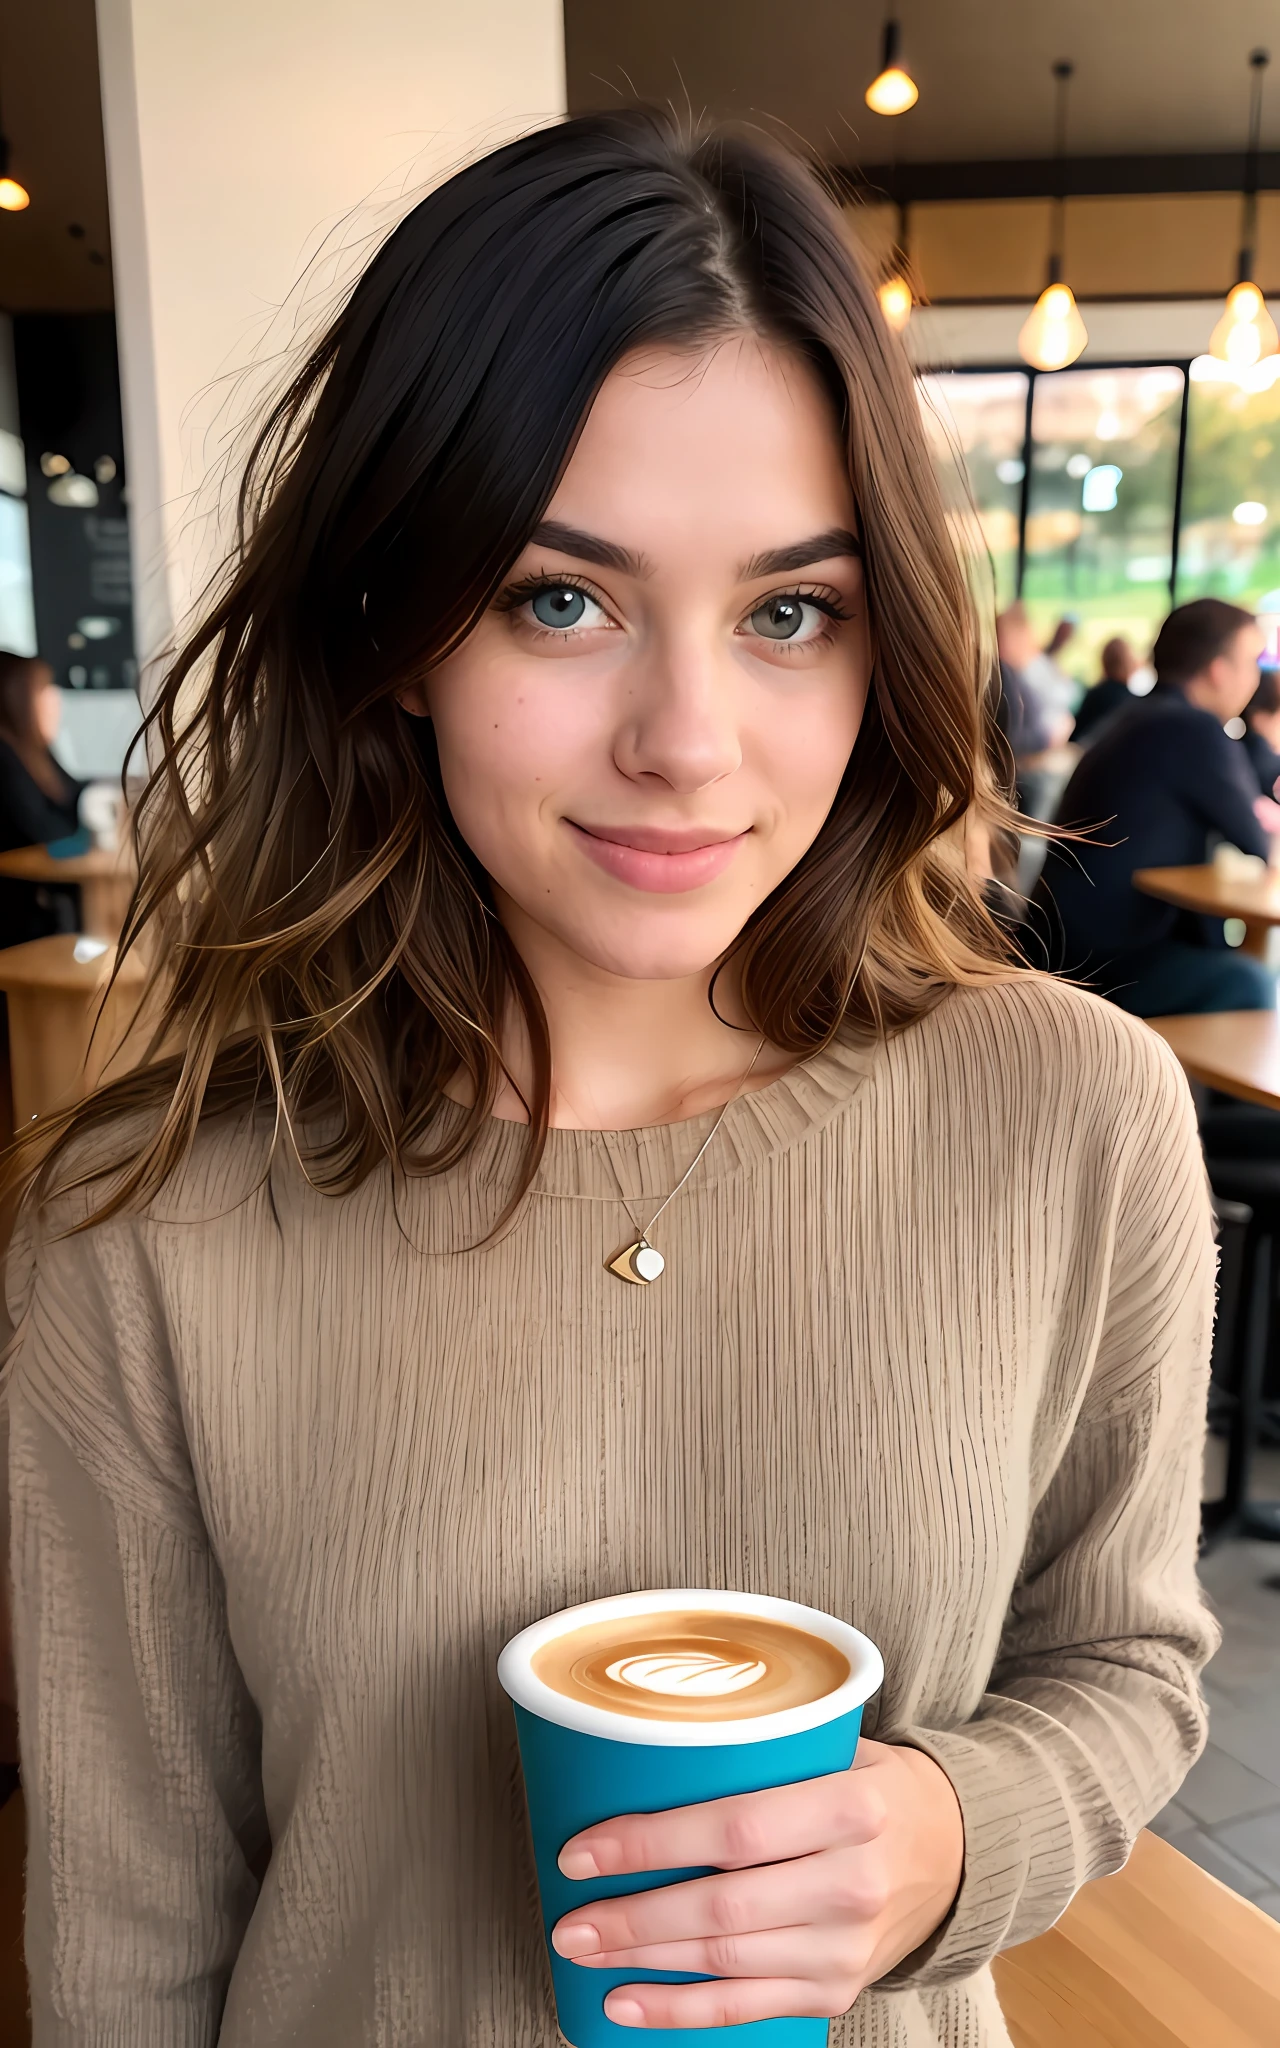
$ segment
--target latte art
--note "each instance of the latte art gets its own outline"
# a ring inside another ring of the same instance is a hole
[[[543,1645],[532,1657],[532,1671],[545,1684],[567,1698],[639,1719],[691,1722],[735,1720],[776,1713],[825,1698],[849,1678],[850,1664],[839,1648],[805,1630],[748,1614],[666,1612],[626,1615],[572,1630]]]
[[[674,1697],[721,1698],[757,1682],[767,1674],[767,1665],[761,1660],[733,1660],[712,1650],[662,1654],[656,1653],[620,1658],[606,1666],[607,1677],[646,1692]]]

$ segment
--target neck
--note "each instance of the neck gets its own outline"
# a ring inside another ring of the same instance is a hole
[[[738,1092],[761,1040],[742,1015],[731,969],[716,982],[717,1017],[707,1000],[713,968],[671,980],[637,980],[621,977],[580,958],[504,900],[499,907],[504,923],[534,981],[547,1018],[552,1049],[551,1125],[562,1128],[629,1129],[684,1120],[721,1106]],[[502,1048],[519,1090],[528,1096],[532,1067],[522,1026],[513,1018]],[[794,1057],[765,1045],[750,1076],[750,1087],[761,1086],[791,1066]],[[516,1089],[506,1083],[494,1107],[497,1115],[523,1121],[525,1113]]]
[[[1211,712],[1216,716],[1224,716],[1218,700],[1217,693],[1210,678],[1201,676],[1194,676],[1178,686],[1179,692],[1187,702],[1198,708]]]

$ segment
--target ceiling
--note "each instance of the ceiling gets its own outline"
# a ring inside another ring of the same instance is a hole
[[[11,147],[11,172],[30,190],[31,205],[19,214],[0,212],[0,308],[9,312],[100,310],[112,305],[107,193],[98,75],[94,0],[0,0],[0,110]]]
[[[846,164],[1045,157],[1052,151],[1053,61],[1075,62],[1068,145],[1073,155],[1157,154],[1241,149],[1248,107],[1248,52],[1270,43],[1273,59],[1264,100],[1263,146],[1280,147],[1280,7],[1275,0],[899,0],[904,60],[921,91],[917,107],[894,120],[876,116],[863,104],[863,91],[878,68],[884,0],[565,0],[570,109],[576,113],[636,97],[700,114],[761,120],[797,134],[829,160]]]
[[[1263,147],[1280,151],[1280,7],[1275,0],[1001,0],[899,0],[905,60],[921,88],[918,107],[893,121],[867,111],[861,94],[877,67],[884,12],[881,0],[565,0],[569,101],[574,112],[636,97],[706,114],[753,119],[799,136],[833,162],[876,165],[1045,157],[1052,144],[1051,62],[1066,56],[1076,63],[1069,142],[1072,157],[1239,151],[1247,113],[1247,54],[1258,43],[1275,45],[1264,104]],[[33,195],[25,213],[0,215],[0,310],[97,310],[112,304],[109,229],[93,0],[0,0],[0,101],[14,169]]]

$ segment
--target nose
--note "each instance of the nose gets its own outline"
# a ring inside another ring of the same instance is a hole
[[[628,694],[615,741],[614,756],[619,770],[633,780],[657,779],[677,794],[695,794],[732,774],[743,762],[739,730],[740,680],[730,657],[689,632],[651,647],[643,668],[628,675]]]

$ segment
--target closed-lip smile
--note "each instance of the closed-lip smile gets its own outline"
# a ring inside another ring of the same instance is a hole
[[[583,852],[598,866],[624,884],[652,893],[683,893],[714,880],[727,869],[750,831],[705,825],[673,829],[643,826],[584,825],[567,818],[563,820]]]

